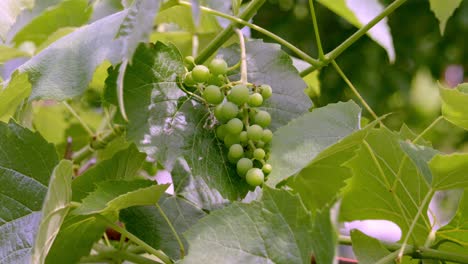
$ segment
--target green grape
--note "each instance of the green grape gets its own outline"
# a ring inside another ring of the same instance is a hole
[[[227,131],[228,133],[235,134],[239,134],[242,132],[243,128],[243,124],[241,120],[237,118],[234,118],[229,121],[228,121],[226,125]]]
[[[195,82],[199,83],[203,83],[207,81],[210,77],[210,72],[208,68],[206,66],[202,65],[196,65],[192,70],[192,77]]]
[[[244,152],[243,147],[239,144],[232,144],[229,149],[228,156],[234,159],[239,159],[243,157]]]
[[[187,86],[192,86],[196,85],[196,83],[193,79],[192,74],[192,72],[188,72],[185,76],[184,80],[184,84]]]
[[[219,139],[224,140],[224,139],[227,134],[226,125],[221,125],[216,128],[216,134]]]
[[[249,139],[251,140],[258,141],[262,138],[263,134],[263,128],[258,125],[252,125],[247,128],[247,134]]]
[[[254,123],[255,123],[263,127],[267,127],[271,122],[271,117],[269,113],[265,111],[261,110],[255,115],[254,119]]]
[[[242,178],[247,172],[247,171],[253,167],[253,163],[250,159],[246,158],[242,158],[237,162],[236,166],[238,175],[239,174]]]
[[[262,171],[266,174],[267,174],[271,173],[272,169],[272,166],[269,164],[267,163],[262,166]]]
[[[247,101],[249,97],[249,89],[244,85],[237,85],[233,87],[232,87],[230,92],[227,97],[229,101],[234,103],[239,106],[247,102]]]
[[[240,142],[239,135],[231,134],[227,134],[224,138],[224,142],[225,144],[228,148],[235,144],[241,143]]]
[[[248,170],[246,174],[246,180],[249,185],[254,186],[258,186],[264,183],[264,174],[261,169],[256,168],[252,168]]]
[[[256,146],[256,147],[260,148],[264,148],[265,144],[263,141],[259,141],[255,144]]]
[[[247,144],[248,140],[248,136],[246,131],[241,131],[239,135],[240,141],[243,144]]]
[[[258,93],[254,93],[250,95],[248,99],[248,104],[253,107],[257,107],[262,105],[263,101],[263,96]]]
[[[210,74],[210,78],[207,81],[207,83],[213,85],[217,86],[221,86],[224,85],[224,77],[222,75],[218,75]]]
[[[236,117],[239,111],[239,110],[238,106],[233,103],[229,102],[224,102],[226,103],[223,103],[220,112],[221,110],[222,119],[225,120],[229,120]]]
[[[272,131],[268,129],[264,129],[263,131],[262,140],[263,142],[267,143],[271,142],[273,135]]]
[[[195,65],[194,58],[193,56],[188,56],[184,58],[184,65],[188,68],[186,69],[191,70],[193,69]]]
[[[264,84],[260,86],[261,94],[263,97],[263,99],[267,99],[271,97],[272,95],[272,90],[271,86]]]
[[[228,68],[227,62],[222,59],[216,58],[212,60],[208,67],[209,67],[209,70],[215,75],[223,75],[227,72]]]
[[[219,87],[218,86],[210,85],[208,86],[207,86],[203,92],[203,96],[208,103],[214,104],[218,104],[222,102],[224,98],[224,96]]]
[[[263,149],[259,148],[258,148],[254,150],[253,155],[254,159],[261,160],[265,157],[265,151]]]

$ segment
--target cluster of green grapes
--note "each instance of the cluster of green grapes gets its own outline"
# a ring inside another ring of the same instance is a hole
[[[272,96],[272,88],[268,85],[243,84],[239,82],[230,82],[227,77],[228,65],[223,59],[215,58],[207,66],[195,64],[192,57],[185,57],[185,63],[188,70],[184,80],[184,85],[190,88],[200,95],[207,104],[217,120],[216,135],[228,149],[227,159],[235,165],[238,175],[246,180],[250,186],[259,186],[265,181],[265,177],[272,171],[272,166],[266,162],[269,155],[269,149],[273,134],[271,130],[267,128],[271,122],[271,117],[268,112],[258,109],[264,101]]]

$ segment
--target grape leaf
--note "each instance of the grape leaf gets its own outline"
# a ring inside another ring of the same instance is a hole
[[[316,109],[292,121],[286,126],[282,127],[275,132],[272,142],[272,146],[270,158],[267,162],[274,164],[274,168],[268,179],[267,184],[273,186],[293,175],[298,173],[308,165],[315,159],[321,158],[321,152],[354,132],[359,131],[360,109],[353,101],[343,103],[331,104],[325,107]],[[308,134],[303,132],[308,130]]]
[[[411,233],[412,243],[423,244],[432,227],[425,212],[418,216],[418,211],[427,212],[428,202],[424,202],[426,197],[430,192],[430,186],[414,164],[407,159],[399,143],[401,136],[385,128],[381,128],[370,131],[354,157],[344,165],[352,169],[353,175],[350,179],[342,201],[340,215],[344,221],[371,219],[382,219],[392,221],[401,228],[403,236],[407,235],[412,221],[417,218],[415,226]]]
[[[174,259],[180,259],[180,248],[169,226],[159,211],[155,206],[143,206],[139,207],[133,207],[120,211],[120,220],[124,223],[127,230],[147,243],[154,248],[162,249],[170,257]],[[175,196],[165,195],[157,202],[179,235],[183,242],[186,250],[188,249],[187,243],[182,235],[187,229],[196,224],[198,220],[207,215],[204,211],[182,198]]]
[[[140,150],[144,151],[151,157],[163,164],[166,170],[172,172],[177,163],[181,166],[177,171],[178,183],[176,189],[181,192],[190,182],[191,178],[203,181],[207,187],[218,190],[222,197],[232,200],[241,198],[247,193],[248,185],[240,178],[232,167],[227,165],[226,151],[218,141],[210,125],[213,118],[209,113],[205,106],[188,98],[184,92],[177,87],[177,81],[185,71],[180,54],[173,45],[167,45],[159,42],[154,45],[140,45],[135,54],[134,63],[127,67],[124,80],[124,103],[129,121],[127,132],[128,140],[135,142]],[[116,105],[115,82],[117,73],[114,69],[110,74],[106,84],[105,98]]]
[[[464,188],[468,187],[468,153],[455,153],[448,155],[437,155],[429,162],[429,166],[433,174],[433,180],[432,184],[434,189],[441,190],[460,188]]]
[[[312,237],[314,238],[312,241],[312,247],[314,252],[314,256],[316,263],[326,263],[333,264],[337,245],[338,235],[331,220],[329,207],[324,209],[315,215],[314,224],[312,231]]]
[[[439,21],[439,26],[441,34],[443,35],[447,21],[458,7],[461,4],[462,0],[447,0],[442,2],[437,0],[429,0],[430,5],[432,10]]]
[[[0,2],[0,6],[2,11],[2,16],[0,16],[0,39],[5,41],[7,34],[11,27],[15,22],[18,16],[23,9],[30,8],[33,6],[34,2],[33,0],[5,0]]]
[[[64,219],[70,209],[69,204],[71,200],[72,163],[70,161],[62,160],[56,167],[53,172],[51,178],[48,191],[44,203],[42,210],[43,218],[39,227],[32,252],[32,263],[43,263],[61,226]]]
[[[46,258],[45,264],[66,263],[77,263],[81,257],[89,254],[94,243],[100,239],[107,226],[105,223],[93,215],[69,215],[65,219],[59,232]],[[117,217],[113,215],[113,219],[117,220]]]
[[[216,20],[212,15],[203,14],[200,18],[200,23],[197,25],[195,25],[191,9],[190,7],[182,6],[177,5],[160,12],[157,17],[156,21],[158,24],[167,23],[174,23],[178,25],[182,29],[192,34],[195,33],[203,34],[204,33],[217,32],[221,29]]]
[[[81,175],[72,182],[73,198],[74,201],[80,201],[84,198],[91,192],[95,190],[96,186],[95,184],[107,180],[116,180],[131,179],[135,177],[145,158],[145,154],[139,152],[135,145],[132,144],[127,148],[118,152],[109,159],[101,162]]]
[[[442,113],[443,117],[452,123],[465,129],[468,130],[468,115],[465,113],[468,113],[468,90],[462,88],[466,83],[464,84],[460,84],[457,88],[453,89],[442,87],[438,88],[440,93],[442,101]]]
[[[384,6],[377,0],[317,0],[322,4],[353,25],[359,28],[365,25],[384,10]],[[367,33],[373,40],[385,49],[391,62],[395,62],[395,51],[389,25],[386,18],[378,23],[370,30]]]
[[[181,261],[184,263],[310,263],[312,237],[310,233],[312,222],[311,216],[307,211],[297,195],[292,195],[289,191],[271,189],[265,186],[263,190],[263,195],[261,201],[254,201],[249,204],[235,202],[225,208],[214,211],[207,216],[201,219],[184,234],[190,246],[188,255]]]
[[[2,64],[11,59],[17,58],[20,57],[26,57],[30,56],[29,54],[21,50],[15,48],[9,47],[5,45],[0,45],[0,64]]]
[[[400,141],[400,145],[402,149],[408,156],[417,167],[422,175],[426,180],[427,184],[433,184],[433,176],[430,168],[429,167],[428,163],[435,155],[439,153],[438,151],[426,146],[421,146],[405,141]]]
[[[31,252],[41,217],[40,211],[47,192],[47,187],[54,168],[58,161],[55,149],[52,144],[47,143],[39,134],[30,131],[12,122],[7,124],[0,122],[0,237],[0,263],[29,263],[31,256]]]
[[[156,204],[163,192],[167,189],[168,185],[157,185],[154,181],[144,180],[133,180],[129,181],[121,180],[110,180],[97,183],[96,189],[83,199],[81,205],[73,211],[74,214],[89,215],[89,214],[100,213],[118,212],[119,210],[133,206]]]
[[[62,27],[74,26],[72,27],[80,26],[86,23],[90,17],[93,9],[88,8],[87,0],[70,0],[61,2],[57,5],[46,10],[32,20],[16,34],[13,40],[17,46],[26,41],[32,41],[37,47],[46,40],[47,40],[48,36]]]
[[[12,76],[12,77],[7,86],[2,90],[0,86],[0,120],[5,122],[9,120],[15,112],[17,108],[30,93],[31,91],[31,86],[28,81],[28,76],[25,74],[19,74],[16,70]]]
[[[376,263],[384,257],[390,254],[391,252],[383,246],[379,240],[368,236],[356,229],[351,231],[351,236],[353,248],[353,251],[356,255],[359,263],[366,264],[372,264]]]
[[[436,242],[439,242],[445,240],[454,241],[451,243],[446,243],[442,245],[447,244],[449,249],[453,249],[455,251],[460,251],[466,253],[468,246],[468,189],[465,189],[461,200],[459,203],[457,212],[453,219],[445,226],[438,230],[436,234],[437,239]]]
[[[253,40],[245,43],[247,60],[248,81],[258,85],[263,84],[267,84],[271,86],[273,91],[272,97],[265,101],[261,108],[269,112],[272,118],[271,127],[273,131],[280,127],[285,125],[291,120],[307,112],[311,105],[310,99],[306,96],[304,91],[308,86],[302,79],[293,65],[290,57],[281,48],[278,44],[265,43],[260,40]],[[220,50],[220,56],[223,56],[229,65],[234,65],[239,61],[240,55],[240,51],[237,45]],[[239,75],[230,76],[230,80],[239,80]]]

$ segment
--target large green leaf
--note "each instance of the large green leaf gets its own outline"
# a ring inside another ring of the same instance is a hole
[[[411,160],[417,167],[422,175],[426,180],[427,184],[433,184],[433,176],[430,168],[429,167],[428,163],[435,155],[439,153],[438,151],[431,148],[427,146],[422,146],[418,145],[408,142],[404,141],[400,141],[401,148]]]
[[[221,29],[216,20],[212,15],[203,14],[200,18],[200,23],[197,25],[195,25],[194,20],[192,16],[192,11],[190,7],[182,6],[177,5],[160,12],[157,17],[156,21],[158,24],[167,23],[174,23],[178,25],[182,29],[193,34],[194,33],[203,33],[216,32]]]
[[[30,93],[31,91],[31,86],[28,81],[28,76],[25,74],[20,74],[17,72],[15,72],[6,87],[3,90],[0,85],[0,120],[5,122],[9,120],[15,112],[17,108]]]
[[[312,231],[312,247],[314,252],[314,256],[316,263],[332,264],[334,263],[336,248],[337,246],[338,234],[332,222],[329,208],[325,208],[316,215],[314,221],[314,225]]]
[[[455,10],[461,4],[462,0],[447,0],[443,1],[437,0],[429,0],[431,8],[435,15],[439,21],[439,26],[441,34],[443,34],[445,29],[446,24],[448,20],[452,15]]]
[[[4,45],[0,45],[0,64],[2,64],[7,61],[18,57],[25,57],[29,56],[29,54],[21,50]]]
[[[167,170],[171,171],[178,165],[177,184],[176,188],[178,192],[183,192],[185,187],[189,188],[189,179],[194,179],[202,181],[204,185],[217,190],[223,197],[233,200],[241,198],[247,193],[248,187],[231,166],[227,166],[226,152],[215,136],[213,130],[208,124],[212,118],[205,106],[194,101],[187,97],[183,91],[179,89],[176,82],[185,72],[181,56],[175,47],[158,42],[153,46],[140,45],[135,54],[133,64],[127,67],[124,80],[124,103],[129,121],[127,132],[128,139],[136,143],[139,148],[161,163]],[[115,84],[117,72],[113,71],[106,83],[106,100],[116,103]]]
[[[460,188],[464,188],[468,187],[468,153],[455,153],[448,155],[437,155],[429,162],[429,166],[433,174],[433,180],[432,184],[434,189],[440,190]]]
[[[453,241],[453,242],[446,243],[449,249],[453,249],[454,251],[458,251],[466,253],[468,248],[468,189],[465,189],[463,196],[459,204],[457,212],[453,219],[445,226],[438,230],[436,234],[438,241],[446,240]]]
[[[430,185],[415,165],[406,158],[405,154],[400,145],[401,136],[384,128],[371,130],[356,154],[357,155],[345,164],[352,169],[353,174],[343,198],[341,206],[341,218],[346,221],[370,219],[382,219],[394,222],[401,228],[403,237],[408,234],[412,221],[416,221],[414,228],[411,233],[411,243],[421,244],[425,242],[431,228],[428,218],[426,214],[429,201],[427,197],[430,193]]]
[[[185,234],[190,247],[188,255],[183,259],[182,263],[310,263],[312,239],[311,230],[312,221],[311,217],[298,197],[284,190],[277,190],[264,187],[262,201],[254,201],[249,204],[236,202],[222,209],[214,211],[189,229]]]
[[[58,161],[54,146],[48,143],[38,134],[30,131],[12,122],[8,124],[0,122],[0,237],[0,263],[28,263],[31,258],[30,254],[41,218],[40,211],[47,192],[47,187],[54,168]]]
[[[391,252],[382,245],[380,241],[374,238],[368,236],[356,229],[351,231],[351,236],[353,248],[353,251],[356,255],[359,263],[366,264],[372,264],[376,263],[384,257],[391,253]]]
[[[441,86],[439,90],[442,100],[442,113],[445,118],[449,121],[456,125],[468,130],[468,89],[462,88],[468,85],[468,83],[463,83],[465,84],[460,84],[457,88],[453,89],[446,88]]]
[[[160,249],[174,259],[180,259],[180,247],[171,229],[159,211],[155,206],[143,206],[141,207],[131,207],[120,212],[120,220],[124,223],[127,230],[147,243],[152,247]],[[189,249],[187,243],[182,234],[184,232],[196,223],[201,218],[207,215],[205,212],[184,199],[176,196],[171,196],[165,195],[159,201],[159,206],[167,217],[183,242],[185,250]]]
[[[265,43],[260,40],[253,40],[245,43],[247,61],[248,81],[255,84],[267,84],[271,86],[273,90],[273,96],[264,102],[263,108],[271,114],[272,120],[271,126],[273,130],[285,125],[291,120],[299,116],[308,111],[311,106],[311,101],[305,94],[306,84],[299,75],[297,70],[292,64],[290,56],[285,53],[278,44]],[[231,65],[238,63],[240,56],[240,51],[237,44],[229,48],[220,50],[220,55]],[[239,80],[239,75],[230,76],[231,81]]]
[[[29,24],[24,27],[17,33],[13,39],[16,45],[20,45],[23,41],[31,41],[38,46],[48,38],[50,34],[61,28],[70,26],[74,27],[84,25],[88,20],[92,12],[92,8],[88,8],[88,0],[66,0],[51,8],[46,10],[38,16],[29,22]]]
[[[98,213],[107,213],[118,212],[122,209],[133,206],[144,205],[151,205],[156,203],[169,185],[157,185],[154,181],[146,180],[133,180],[129,181],[121,180],[110,180],[97,183],[96,189],[83,199],[81,205],[72,212],[76,214],[88,215]]]
[[[127,148],[118,152],[109,159],[99,163],[94,167],[85,172],[85,173],[74,180],[72,184],[73,194],[73,201],[80,201],[84,198],[91,192],[95,190],[97,183],[109,180],[118,180],[131,179],[135,177],[143,162],[146,156],[144,153],[140,153],[133,143]]]
[[[44,263],[46,257],[70,208],[69,204],[71,200],[72,162],[63,159],[54,170],[52,174],[48,192],[46,196],[42,210],[43,218],[39,227],[32,252],[32,263]]]
[[[350,0],[317,0],[322,4],[353,25],[359,28],[363,26],[369,22],[380,13],[384,10],[384,6],[377,0],[360,0],[356,1]],[[371,38],[386,50],[389,58],[392,63],[395,59],[395,49],[394,49],[392,37],[388,23],[386,18],[385,18],[371,29],[367,33]]]
[[[272,148],[269,163],[273,164],[274,168],[268,179],[268,184],[273,186],[285,179],[298,173],[311,163],[315,159],[319,159],[324,157],[321,152],[354,132],[359,131],[360,109],[355,103],[351,102],[332,104],[325,107],[317,109],[294,120],[287,125],[277,130],[274,135],[272,142]]]

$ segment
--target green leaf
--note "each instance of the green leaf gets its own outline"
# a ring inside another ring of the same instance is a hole
[[[81,175],[72,182],[73,197],[73,201],[80,201],[86,197],[90,193],[94,191],[97,183],[109,180],[129,180],[135,178],[146,156],[144,153],[139,152],[135,145],[132,144],[127,148],[118,152],[109,159],[101,162]]]
[[[31,56],[27,53],[21,50],[3,45],[0,45],[0,64],[2,64],[8,60],[20,57],[28,57]]]
[[[47,192],[47,187],[54,168],[58,161],[54,146],[48,143],[38,134],[30,131],[12,122],[8,124],[0,122],[0,237],[0,263],[29,263],[35,236],[41,220],[41,215],[40,211]]]
[[[384,6],[377,0],[354,1],[348,0],[317,0],[322,4],[353,25],[359,28],[365,25],[384,10]],[[395,51],[389,25],[386,18],[385,18],[366,33],[377,43],[385,49],[391,62],[395,62]]]
[[[428,205],[426,197],[430,191],[430,186],[415,165],[407,159],[400,145],[401,136],[384,128],[379,128],[369,132],[364,142],[354,157],[344,165],[352,169],[353,175],[350,179],[342,201],[340,217],[345,221],[372,219],[380,219],[392,221],[399,226],[402,231],[402,237],[407,236],[412,221],[418,216],[416,224],[411,233],[411,243],[420,244],[424,243],[431,228],[426,212]]]
[[[139,43],[147,41],[151,32],[152,32],[154,20],[159,10],[161,4],[161,0],[135,0],[129,8],[128,12],[123,21],[118,32],[117,37],[123,39],[123,52],[126,54],[123,56],[131,61],[134,53]]]
[[[127,207],[142,205],[149,205],[157,203],[160,197],[168,187],[168,185],[156,185],[154,181],[144,180],[134,180],[130,181],[120,180],[108,180],[110,181],[98,182],[95,190],[82,200],[82,205],[73,211],[74,214],[85,215],[100,213],[117,212]]]
[[[377,239],[368,236],[356,229],[351,231],[351,236],[353,248],[353,251],[357,257],[360,264],[372,264],[376,263],[384,257],[390,254],[391,252],[385,248],[381,242]]]
[[[94,243],[101,238],[107,226],[106,224],[94,215],[69,215],[65,219],[59,232],[46,258],[46,264],[65,263],[78,263],[80,258],[89,254]],[[115,216],[112,219],[117,220]]]
[[[411,160],[425,179],[428,184],[433,184],[433,176],[430,168],[429,167],[428,163],[433,157],[439,153],[438,151],[426,146],[422,146],[418,145],[405,141],[400,141],[400,145],[402,149]]]
[[[25,74],[19,74],[16,70],[12,76],[6,88],[2,89],[0,88],[0,121],[7,122],[13,115],[18,107],[23,101],[29,95],[31,91],[31,86],[28,81],[28,76]]]
[[[442,190],[460,188],[464,188],[468,187],[468,153],[455,153],[448,155],[437,155],[429,162],[429,166],[433,174],[433,188],[438,190]]]
[[[439,21],[439,26],[441,34],[443,35],[447,21],[458,7],[461,4],[462,0],[448,0],[444,1],[436,0],[429,0],[431,8],[435,15]]]
[[[227,160],[226,151],[218,141],[210,124],[212,118],[204,105],[195,102],[186,96],[184,92],[179,89],[176,82],[185,72],[181,56],[175,47],[158,42],[153,46],[140,45],[135,54],[133,64],[127,67],[124,80],[124,103],[129,121],[127,132],[128,140],[135,142],[140,150],[144,151],[150,156],[162,164],[167,170],[172,171],[175,166],[179,166],[177,178],[179,183],[176,187],[177,191],[181,191],[190,184],[191,178],[203,181],[205,185],[212,189],[216,189],[223,197],[233,200],[241,198],[247,193],[248,185],[239,177],[232,166],[227,166]],[[117,71],[112,71],[106,83],[105,99],[116,104],[115,83],[117,75]]]
[[[184,6],[177,5],[162,11],[159,13],[156,19],[156,23],[161,24],[173,23],[179,26],[183,30],[192,33],[190,34],[197,33],[202,34],[204,33],[217,32],[221,30],[221,28],[216,20],[216,18],[211,15],[203,14],[200,18],[200,24],[196,25],[193,18],[193,14],[191,8]]]
[[[462,88],[464,84],[460,84],[457,88],[453,89],[447,88],[440,86],[439,90],[442,100],[442,113],[443,117],[452,123],[465,129],[468,130],[468,90]]]
[[[315,158],[321,158],[320,153],[329,147],[343,139],[347,136],[359,130],[360,109],[353,101],[343,103],[331,104],[325,107],[317,109],[298,118],[292,121],[286,126],[282,127],[275,132],[272,142],[272,148],[269,163],[273,164],[274,168],[268,179],[267,184],[273,186],[293,175],[297,174],[312,162]]]
[[[0,2],[0,10],[2,10],[2,14],[0,17],[0,39],[5,40],[7,34],[11,27],[15,22],[17,17],[21,12],[23,10],[27,8],[32,8],[34,1],[32,0],[5,0]]]
[[[312,241],[312,245],[314,253],[314,257],[317,263],[327,263],[331,264],[335,263],[334,261],[338,238],[338,234],[331,220],[329,208],[326,208],[317,214],[314,220],[314,225],[312,231],[312,237],[314,238]]]
[[[61,38],[75,31],[78,28],[72,27],[64,27],[62,28],[61,28],[51,34],[47,36],[47,39],[45,40],[36,48],[35,53],[38,53],[49,46],[50,45]]]
[[[200,220],[184,234],[190,246],[189,253],[181,263],[310,263],[312,237],[310,233],[312,220],[310,215],[298,197],[284,190],[277,190],[264,187],[262,200],[247,204],[236,202],[222,209],[213,212]]]
[[[93,9],[88,8],[87,0],[68,0],[62,2],[59,4],[46,10],[32,20],[16,34],[13,40],[17,46],[26,41],[32,41],[37,46],[44,42],[48,37],[50,35],[62,27],[67,27],[71,26],[73,27],[80,26],[86,23],[90,17]]]
[[[306,83],[302,79],[293,65],[290,56],[285,53],[278,44],[265,43],[259,39],[246,42],[247,67],[248,73],[248,81],[255,84],[267,84],[271,86],[273,91],[272,97],[265,101],[261,108],[268,111],[271,115],[272,119],[271,128],[273,130],[285,125],[291,120],[307,112],[311,105],[310,99],[305,96],[304,91],[307,87]],[[230,65],[235,65],[239,60],[240,52],[238,44],[229,48],[220,50],[220,53],[228,63]],[[239,75],[230,76],[230,80],[239,80]]]
[[[55,42],[20,67],[20,71],[28,73],[32,88],[31,99],[44,98],[49,98],[62,100],[79,95],[86,89],[93,76],[95,70],[103,61],[108,60],[115,64],[121,60],[122,48],[122,40],[116,40],[115,37],[123,20],[127,14],[126,9],[124,11],[111,15],[79,29]]]
[[[70,208],[69,204],[71,200],[72,162],[63,159],[55,168],[52,174],[48,192],[47,193],[42,210],[43,218],[39,227],[32,252],[32,263],[43,263],[62,224]]]
[[[449,249],[453,249],[455,251],[460,251],[466,253],[468,246],[468,189],[465,189],[461,200],[458,206],[457,212],[453,219],[445,226],[438,230],[436,234],[437,241],[446,240],[453,241],[449,243],[444,243],[449,245]]]
[[[160,249],[173,259],[180,259],[180,248],[168,224],[155,206],[143,206],[139,207],[131,207],[120,212],[120,220],[124,223],[127,230],[147,243],[154,248]],[[191,203],[180,197],[165,195],[157,202],[183,241],[185,249],[188,249],[188,245],[182,234],[184,232],[196,223],[201,218],[207,215],[205,212]]]

